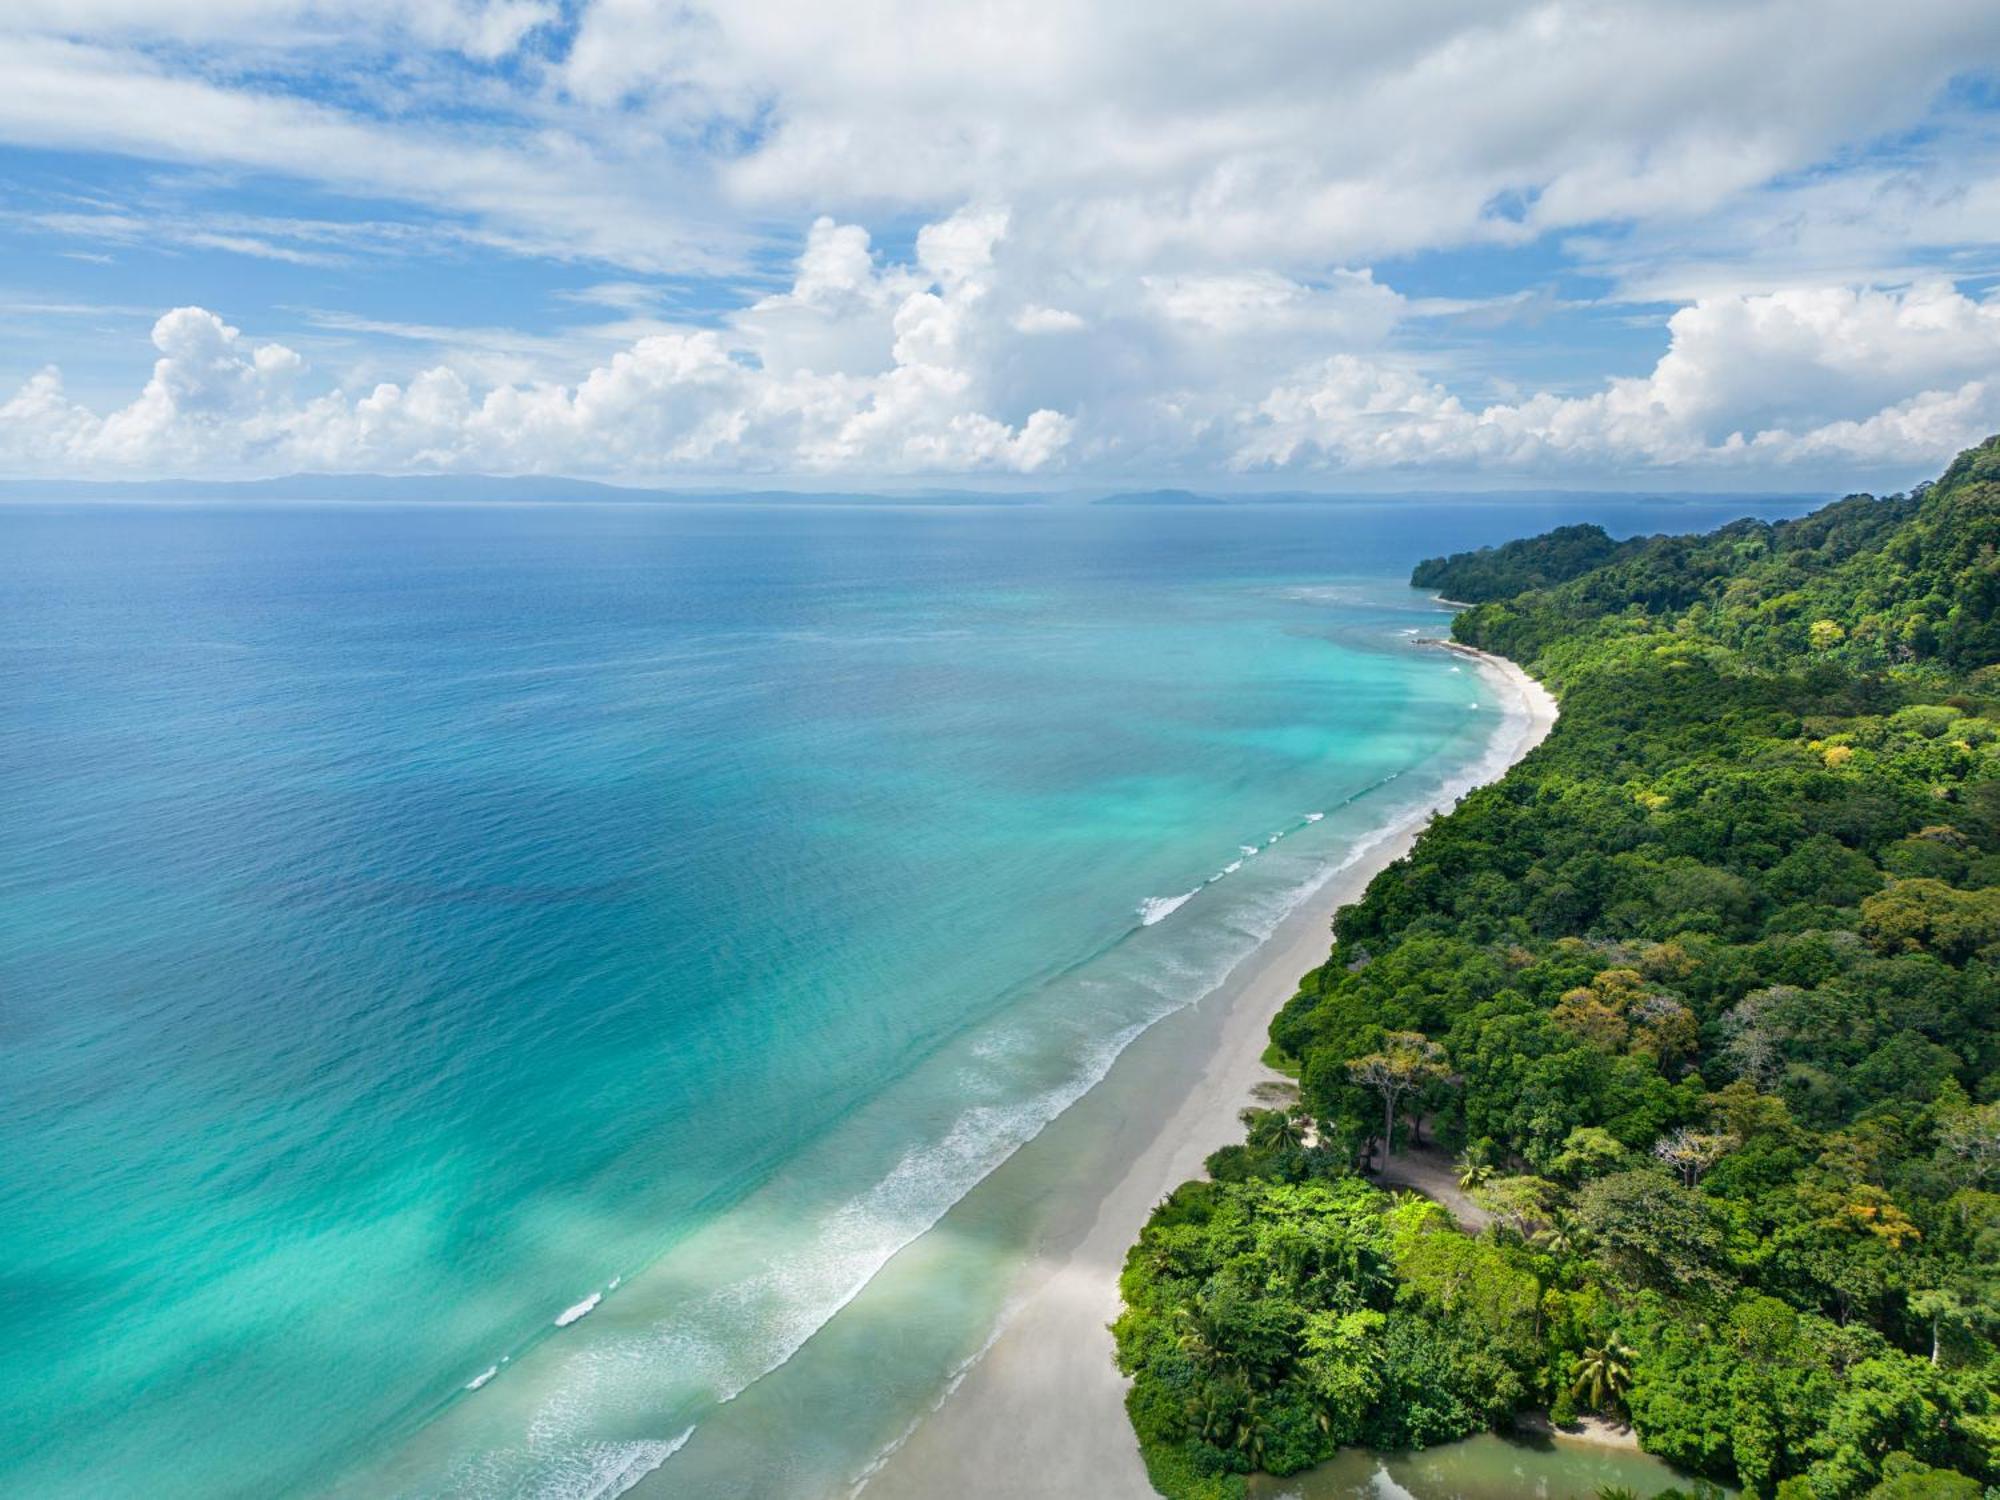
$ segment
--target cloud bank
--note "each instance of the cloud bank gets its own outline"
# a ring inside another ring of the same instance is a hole
[[[925,226],[908,263],[880,264],[863,229],[822,219],[811,228],[789,288],[743,306],[724,327],[646,335],[574,381],[474,386],[450,365],[426,369],[404,382],[310,393],[307,361],[280,342],[257,342],[203,307],[175,308],[153,326],[153,374],[130,403],[99,414],[68,398],[54,367],[33,375],[0,410],[0,465],[21,473],[91,473],[486,470],[663,478],[736,474],[831,477],[1128,472],[1333,477],[1442,470],[1544,476],[1621,471],[1742,473],[1850,463],[1924,465],[2000,426],[2000,304],[1935,279],[1899,289],[1815,288],[1701,298],[1667,320],[1668,347],[1647,376],[1611,379],[1592,392],[1472,404],[1383,346],[1409,304],[1365,274],[1311,286],[1272,274],[1141,278],[1074,311],[1009,285],[1003,211],[981,207]]]
[[[1993,275],[2000,272],[2000,119],[1982,83],[2000,69],[2000,7],[1907,0],[1890,26],[1863,0],[1498,0],[1486,6],[1177,5],[1171,17],[1131,0],[1010,0],[969,8],[899,0],[576,0],[17,0],[0,19],[0,149],[146,166],[143,187],[68,192],[0,214],[0,229],[107,268],[147,254],[160,287],[191,257],[256,265],[290,296],[152,295],[151,378],[83,379],[57,347],[11,368],[0,416],[0,469],[37,474],[243,473],[306,469],[550,471],[620,477],[1115,476],[1310,483],[1422,474],[1766,483],[1925,467],[2000,424]],[[422,279],[492,263],[543,269],[543,305],[614,321],[530,329],[453,326],[421,302]],[[410,279],[416,306],[348,311],[321,296],[367,274]]]

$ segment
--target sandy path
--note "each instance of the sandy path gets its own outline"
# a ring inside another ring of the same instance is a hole
[[[1118,1314],[1117,1278],[1123,1258],[1155,1203],[1177,1184],[1199,1174],[1208,1153],[1241,1135],[1236,1117],[1257,1084],[1275,1077],[1262,1062],[1270,1017],[1294,992],[1299,976],[1326,960],[1331,915],[1359,895],[1373,875],[1406,852],[1432,811],[1428,807],[1410,816],[1297,910],[1202,1003],[1220,1008],[1220,1037],[1158,1130],[1150,1134],[1085,1215],[1076,1235],[1047,1248],[1023,1276],[1024,1293],[983,1359],[866,1483],[867,1500],[1022,1500],[1072,1496],[1141,1500],[1152,1496],[1122,1404],[1126,1383],[1116,1370],[1107,1326]],[[1555,701],[1542,687],[1505,660],[1469,652],[1510,710],[1479,773],[1491,780],[1543,739],[1555,721]]]

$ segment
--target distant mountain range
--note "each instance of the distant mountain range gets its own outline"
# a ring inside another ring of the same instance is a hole
[[[349,502],[602,503],[714,502],[768,504],[1022,505],[1043,503],[1045,495],[936,490],[895,493],[635,487],[552,476],[297,474],[283,477],[240,480],[171,479],[146,481],[0,480],[0,501],[63,500],[146,501],[244,500]]]
[[[0,503],[46,501],[154,502],[231,501],[429,503],[712,503],[773,505],[1016,506],[1095,506],[1148,508],[1209,508],[1248,504],[1389,504],[1420,498],[1430,503],[1477,502],[1541,494],[1553,499],[1587,499],[1611,505],[1632,501],[1712,503],[1723,496],[1708,492],[1544,490],[1360,492],[1266,491],[1222,496],[1172,488],[1104,493],[1087,489],[1039,491],[925,489],[901,491],[749,489],[689,486],[672,488],[632,486],[552,476],[297,474],[284,477],[228,480],[172,479],[140,481],[41,479],[0,479]],[[1746,493],[1745,500],[1827,498]]]

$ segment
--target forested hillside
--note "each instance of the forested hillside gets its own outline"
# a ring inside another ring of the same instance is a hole
[[[1578,524],[1556,529],[1544,535],[1421,562],[1412,573],[1412,586],[1439,590],[1450,600],[1463,603],[1483,602],[1507,597],[1533,589],[1545,589],[1601,567],[1643,542],[1616,543],[1600,525]]]
[[[1558,691],[1563,717],[1543,747],[1433,827],[1336,922],[1337,949],[1273,1023],[1274,1049],[1300,1074],[1300,1109],[1250,1113],[1250,1137],[1162,1205],[1127,1261],[1119,1360],[1137,1378],[1128,1403],[1157,1482],[1173,1495],[1229,1495],[1249,1468],[1291,1472],[1345,1444],[1424,1445],[1549,1409],[1559,1423],[1592,1408],[1629,1418],[1646,1449],[1764,1497],[1979,1496],[2000,1479],[2000,1018],[2000,439],[1908,497],[1847,499],[1797,521],[1622,543],[1581,528],[1420,566],[1421,586],[1480,603],[1454,620],[1459,641],[1513,657]],[[1474,1237],[1433,1204],[1382,1192],[1357,1173],[1393,1099],[1396,1150],[1417,1130],[1456,1157],[1463,1184],[1494,1222]]]

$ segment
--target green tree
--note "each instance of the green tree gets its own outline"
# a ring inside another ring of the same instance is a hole
[[[1591,1233],[1580,1217],[1573,1211],[1557,1207],[1551,1213],[1547,1221],[1535,1236],[1535,1243],[1559,1259],[1567,1259],[1586,1253],[1592,1244]]]
[[[1190,1500],[1256,1466],[1287,1470],[1346,1443],[1409,1447],[1466,1434],[1530,1404],[1622,1401],[1648,1450],[1760,1497],[1807,1500],[1962,1493],[2000,1482],[2000,1090],[2000,438],[1995,438],[1907,497],[1852,497],[1795,520],[1737,522],[1704,536],[1540,538],[1424,565],[1426,586],[1483,602],[1454,616],[1455,637],[1526,665],[1561,697],[1562,719],[1535,753],[1462,801],[1335,918],[1340,958],[1309,973],[1272,1027],[1328,1148],[1297,1150],[1289,1126],[1252,1115],[1249,1142],[1211,1158],[1218,1181],[1185,1185],[1159,1207],[1128,1262],[1116,1338],[1149,1471]],[[1498,1210],[1499,1232],[1468,1237],[1434,1204],[1344,1178],[1369,1136],[1387,1141],[1413,1115],[1459,1156],[1462,1185]]]
[[[1679,1295],[1726,1293],[1732,1285],[1725,1269],[1725,1247],[1721,1228],[1707,1205],[1696,1195],[1656,1170],[1640,1170],[1614,1174],[1588,1184],[1576,1197],[1577,1218],[1597,1242],[1600,1254],[1633,1284]]]
[[[1482,1140],[1467,1147],[1457,1159],[1457,1181],[1460,1188],[1468,1191],[1478,1187],[1490,1179],[1494,1174],[1495,1169],[1491,1159],[1492,1154],[1490,1142]]]
[[[1657,1160],[1680,1175],[1683,1185],[1691,1189],[1698,1185],[1701,1175],[1740,1143],[1728,1133],[1696,1131],[1683,1126],[1655,1142],[1652,1153]]]
[[[1247,1128],[1249,1142],[1255,1149],[1278,1152],[1300,1150],[1304,1144],[1305,1116],[1300,1112],[1291,1110],[1254,1108],[1241,1111],[1240,1119]]]
[[[1957,1292],[1940,1287],[1912,1292],[1907,1300],[1911,1316],[1928,1329],[1930,1341],[1929,1359],[1933,1366],[1941,1364],[1943,1343],[1947,1334],[1969,1333],[1971,1326],[1971,1311]]]
[[[1621,1397],[1631,1382],[1631,1363],[1635,1352],[1614,1338],[1587,1347],[1570,1363],[1571,1395],[1587,1399],[1592,1409],[1601,1410]]]
[[[1451,1074],[1444,1048],[1417,1031],[1394,1031],[1383,1034],[1381,1049],[1348,1062],[1348,1072],[1357,1084],[1376,1093],[1383,1103],[1383,1162],[1393,1153],[1395,1116],[1398,1102],[1417,1091],[1450,1078]]]

